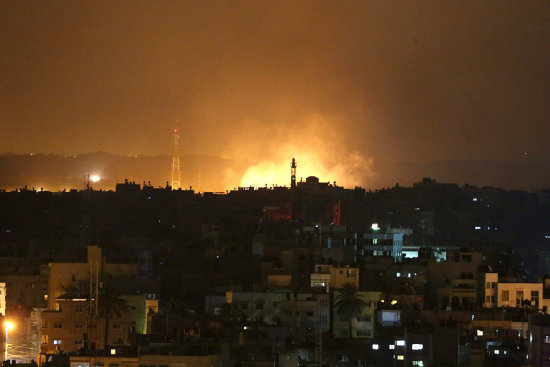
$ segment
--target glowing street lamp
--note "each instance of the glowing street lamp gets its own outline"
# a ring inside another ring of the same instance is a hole
[[[4,360],[8,360],[8,334],[9,330],[12,330],[15,326],[12,322],[8,321],[6,321],[5,323],[4,321],[5,335],[5,356]]]

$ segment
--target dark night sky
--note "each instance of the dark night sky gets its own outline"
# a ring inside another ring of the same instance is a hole
[[[247,161],[261,171],[282,165],[286,175],[289,155],[296,154],[304,168],[327,171],[349,185],[368,178],[379,160],[421,162],[440,160],[526,160],[547,161],[550,157],[550,1],[256,1],[2,1],[0,5],[0,152],[78,153],[100,151],[122,154],[171,154],[171,129],[178,126],[184,135],[184,153],[209,154]]]

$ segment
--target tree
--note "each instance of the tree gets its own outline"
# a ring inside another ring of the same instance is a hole
[[[346,283],[338,293],[335,299],[335,303],[336,311],[342,318],[349,320],[349,333],[350,339],[352,336],[352,325],[353,319],[358,317],[361,315],[362,311],[366,304],[362,296],[358,294],[358,290],[356,286],[352,283]]]
[[[108,345],[109,322],[113,316],[120,317],[123,313],[127,313],[129,309],[127,301],[113,288],[107,284],[104,283],[100,290],[98,300],[98,317],[105,319],[104,348],[107,349]]]

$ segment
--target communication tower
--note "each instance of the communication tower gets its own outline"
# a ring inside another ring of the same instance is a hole
[[[296,186],[296,162],[294,158],[292,158],[291,167],[291,188],[297,187]]]
[[[179,136],[178,129],[174,129],[173,133],[174,137],[174,147],[172,165],[172,190],[177,190],[181,188],[180,173],[180,157],[179,140]]]

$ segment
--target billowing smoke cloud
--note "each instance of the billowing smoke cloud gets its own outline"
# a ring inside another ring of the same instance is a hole
[[[372,158],[368,158],[352,147],[348,146],[345,134],[339,127],[343,122],[317,114],[309,114],[296,118],[295,123],[280,126],[273,124],[267,128],[270,139],[264,139],[254,133],[258,121],[249,121],[245,123],[245,131],[240,138],[236,136],[230,149],[232,155],[243,158],[246,169],[244,173],[231,170],[227,172],[226,181],[231,182],[237,182],[242,186],[250,186],[259,187],[276,185],[283,186],[290,186],[290,161],[294,157],[298,163],[297,176],[298,180],[311,176],[317,176],[323,181],[328,181],[349,187],[366,185],[375,175],[372,169]]]

